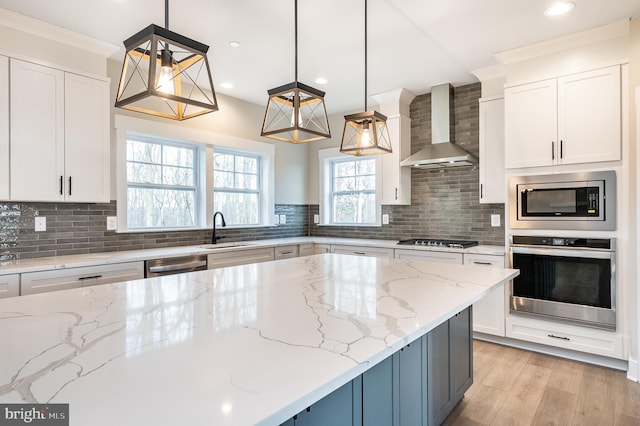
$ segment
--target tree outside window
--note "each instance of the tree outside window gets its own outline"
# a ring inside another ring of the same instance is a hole
[[[224,214],[227,225],[258,225],[260,221],[260,156],[231,150],[215,150],[214,155],[214,208]]]
[[[376,160],[371,158],[351,160],[336,159],[331,162],[331,179],[332,185],[330,198],[333,224],[375,224],[376,220]]]

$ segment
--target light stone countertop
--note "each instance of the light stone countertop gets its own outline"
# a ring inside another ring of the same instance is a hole
[[[429,251],[438,251],[496,255],[505,255],[505,247],[499,246],[481,245],[466,249],[431,247],[420,247],[408,245],[398,245],[396,240],[361,239],[324,237],[291,237],[293,238],[270,239],[228,243],[218,243],[216,249],[210,249],[211,244],[206,244],[137,250],[104,252],[87,254],[22,259],[0,262],[0,275],[42,271],[57,269],[103,265],[172,257],[188,256],[198,254],[212,254],[231,251],[237,251],[265,247],[275,247],[296,244],[307,244],[311,243],[349,245],[364,247],[375,247]]]
[[[470,305],[518,274],[518,270],[333,254],[324,254],[276,261],[67,290],[0,300],[0,402],[70,403],[70,425],[134,425],[273,425],[283,422]]]

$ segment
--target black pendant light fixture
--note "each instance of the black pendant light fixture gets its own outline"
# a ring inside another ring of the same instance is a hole
[[[152,24],[127,39],[123,43],[126,50],[115,106],[121,108],[177,120],[183,120],[218,110],[218,107],[207,56],[208,46],[169,30],[169,1],[165,0],[165,28]]]
[[[295,81],[291,83],[272,89],[268,90],[269,98],[262,127],[261,136],[292,143],[301,143],[331,138],[328,119],[324,102],[324,92],[298,82],[298,49],[297,0],[294,0],[295,26]]]
[[[365,0],[365,4],[364,8],[365,12],[364,26],[365,34],[365,65],[364,86],[365,94],[364,107],[364,112],[348,115],[345,116],[345,122],[340,149],[341,152],[352,155],[361,156],[383,154],[392,152],[391,142],[386,122],[387,117],[376,111],[367,111],[367,0]]]

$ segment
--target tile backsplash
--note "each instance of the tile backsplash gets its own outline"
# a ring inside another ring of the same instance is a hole
[[[106,230],[106,217],[116,215],[116,201],[103,204],[38,203],[0,203],[0,260],[6,260],[89,253],[142,249],[210,243],[212,235],[211,230],[198,230],[163,232],[148,232],[118,233]],[[220,228],[218,235],[224,236],[223,242],[227,242],[308,235],[308,205],[276,205],[275,211],[278,215],[287,214],[287,223],[283,225],[254,228]],[[42,232],[34,232],[35,216],[46,216],[47,230]]]

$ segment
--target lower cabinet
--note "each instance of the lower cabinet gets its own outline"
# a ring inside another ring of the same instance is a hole
[[[274,260],[274,250],[273,246],[268,248],[258,248],[209,254],[207,258],[208,269],[212,269],[246,264],[257,263]]]
[[[456,264],[462,264],[463,260],[463,256],[462,253],[447,252],[441,251],[426,251],[406,249],[395,249],[395,258],[400,259],[424,261],[427,261]]]
[[[276,260],[290,258],[298,257],[299,250],[298,245],[290,245],[284,246],[275,247],[274,252],[274,259]]]
[[[394,254],[394,250],[390,248],[372,247],[366,247],[343,245],[331,245],[331,252],[339,254],[347,254],[364,256],[379,257],[384,257],[393,258]]]
[[[508,286],[501,286],[490,293],[482,299],[474,304],[473,323],[473,331],[488,334],[505,337],[505,326],[506,298],[505,293],[507,290]],[[471,265],[504,267],[504,255],[464,254],[464,265]]]
[[[473,366],[472,355],[472,307],[469,307],[434,329],[426,335],[399,350],[358,377],[282,424],[287,426],[302,425],[394,426],[440,425],[460,401],[472,382]]]
[[[314,251],[314,246],[313,242],[308,244],[300,244],[298,247],[298,255],[301,257],[307,256],[315,254]]]
[[[27,295],[67,289],[139,279],[144,278],[144,262],[129,262],[88,267],[70,268],[37,272],[21,273],[21,295]]]
[[[330,253],[331,251],[331,246],[328,244],[314,244],[313,250],[313,254],[319,254]]]
[[[19,274],[12,274],[0,276],[0,298],[5,298],[10,297],[19,296],[20,292],[20,279]]]

